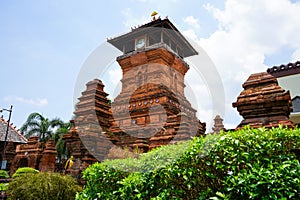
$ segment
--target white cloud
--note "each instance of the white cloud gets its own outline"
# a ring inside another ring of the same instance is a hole
[[[182,32],[182,34],[186,37],[193,40],[197,41],[198,39],[196,32],[192,29],[189,29]]]
[[[129,8],[127,8],[123,10],[122,9],[121,13],[124,17],[125,21],[123,22],[126,28],[130,29],[130,28],[135,26],[142,25],[150,21],[151,20],[150,15],[148,17],[144,16],[140,17],[134,16],[134,12]]]
[[[300,46],[298,49],[293,52],[291,62],[296,62],[294,61],[300,60]]]
[[[122,77],[122,70],[120,69],[112,69],[108,71],[110,83],[111,82],[115,88],[117,85],[120,81]]]
[[[219,9],[209,4],[203,5],[215,18],[218,24],[218,29],[207,38],[202,38],[198,40],[198,44],[207,52],[215,64],[222,78],[226,96],[226,103],[230,108],[232,102],[236,101],[237,97],[242,90],[241,85],[252,73],[266,71],[265,58],[270,57],[280,50],[287,47],[293,50],[287,62],[299,60],[300,56],[300,20],[300,3],[292,3],[287,0],[278,0],[272,1],[272,5],[268,0],[246,0],[242,1],[232,0],[227,0],[224,9]],[[234,109],[227,109],[226,120],[228,124],[239,123],[238,112]],[[190,30],[188,34],[195,38]]]
[[[48,104],[48,100],[45,98],[29,99],[27,99],[23,97],[19,97],[7,96],[8,97],[4,97],[4,101],[9,102],[17,102],[30,105],[39,106],[44,106]]]
[[[183,21],[194,28],[200,28],[199,20],[192,16],[187,16],[187,17],[183,19]]]
[[[250,0],[245,1],[227,0],[225,6],[224,10],[217,9],[208,4],[205,6],[213,15],[217,20],[219,24],[219,29],[208,39],[217,42],[223,42],[220,44],[230,45],[230,50],[236,53],[240,52],[248,55],[248,52],[255,53],[259,56],[264,55],[271,55],[277,50],[286,45],[296,49],[300,46],[300,39],[298,36],[300,32],[299,20],[300,14],[298,11],[300,10],[300,4],[293,4],[287,0],[281,0],[273,1],[272,5],[269,4],[269,1],[265,0],[254,1]]]
[[[108,71],[109,82],[112,83],[108,85],[111,92],[109,94],[109,98],[112,99],[113,99],[120,93],[121,89],[122,86],[120,81],[122,77],[122,70],[120,68],[116,68],[114,67]]]
[[[224,128],[229,129],[235,129],[237,126],[237,124],[223,123],[224,127]]]

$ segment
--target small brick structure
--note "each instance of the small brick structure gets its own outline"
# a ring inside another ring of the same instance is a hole
[[[218,133],[216,134],[220,133],[221,130],[226,130],[224,129],[223,120],[220,116],[221,115],[216,115],[216,117],[214,119],[214,125],[212,129],[213,131],[213,133]]]
[[[247,125],[254,128],[263,127],[263,126],[268,128],[272,127],[276,127],[280,124],[285,125],[283,126],[293,127],[293,123],[289,119],[289,115],[292,110],[292,106],[291,99],[289,91],[286,91],[278,85],[277,79],[273,76],[266,72],[257,73],[250,75],[246,82],[242,85],[244,89],[237,98],[237,101],[233,103],[233,107],[236,107],[240,115],[244,118],[241,123],[237,127],[237,129]]]
[[[54,142],[51,138],[46,144],[38,141],[38,136],[34,136],[29,138],[27,143],[18,145],[16,149],[16,154],[12,162],[10,173],[11,175],[20,167],[31,167],[39,170],[43,172],[44,171],[54,171],[55,169],[55,165],[56,155],[57,153],[55,147]]]
[[[55,147],[54,140],[52,139],[45,143],[45,149],[43,150],[41,159],[39,165],[39,170],[43,172],[46,171],[54,171],[55,169],[55,165],[57,152]]]

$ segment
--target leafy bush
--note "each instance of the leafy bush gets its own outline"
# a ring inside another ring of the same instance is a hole
[[[100,163],[96,163],[90,166],[83,172],[86,182],[85,189],[83,193],[77,196],[77,199],[93,199],[98,197],[100,199],[113,199],[117,196],[113,194],[118,188],[122,187],[123,183],[122,180],[124,179],[131,173],[137,174],[136,176],[141,176],[143,172],[146,174],[158,169],[163,168],[169,165],[179,159],[188,147],[190,142],[186,142],[176,145],[162,146],[162,147],[155,149],[148,153],[142,155],[138,158],[130,158],[119,160],[108,160],[104,162]],[[130,181],[130,178],[126,179],[126,180]]]
[[[236,198],[259,199],[279,199],[283,198],[294,199],[299,199],[300,195],[300,168],[299,161],[293,150],[300,148],[300,129],[284,129],[281,127],[268,130],[263,128],[259,129],[251,129],[247,127],[243,130],[235,132],[220,138],[214,149],[210,152],[211,156],[219,156],[220,158],[216,166],[224,175],[230,171],[230,175],[224,176],[223,180],[223,188],[218,194],[228,199]],[[226,146],[226,151],[222,151],[222,147]],[[215,192],[218,189],[214,188]]]
[[[86,169],[84,173],[86,184],[83,192],[77,195],[77,200],[86,199],[181,199],[285,199],[300,199],[300,167],[295,150],[300,148],[300,129],[285,129],[281,127],[270,129],[253,129],[246,127],[242,130],[214,135],[209,135],[204,138],[196,137],[191,141],[175,145],[165,146],[143,155],[138,159],[113,160],[95,164]]]
[[[33,173],[33,174],[38,173],[39,173],[39,170],[33,169],[35,168],[27,167],[21,167],[20,169],[19,167],[13,175],[12,178],[15,178],[20,176],[24,174]]]
[[[6,179],[10,178],[10,177],[7,171],[3,170],[0,170],[0,179]]]
[[[6,191],[7,187],[8,187],[8,183],[0,183],[0,191]]]
[[[171,163],[172,163],[179,159],[184,153],[187,149],[191,141],[187,141],[189,142],[181,143],[174,145],[162,146],[162,147],[155,149],[145,154],[141,154],[138,158],[131,158],[111,160],[108,160],[102,163],[107,167],[122,171],[129,172],[149,172],[154,170],[157,169],[165,167]]]
[[[57,173],[46,173],[43,172],[39,173],[26,173],[14,179],[10,182],[6,192],[10,200],[11,199],[34,200],[41,200],[39,199],[48,200],[70,200],[75,198],[76,192],[81,191],[81,187],[77,185],[77,180],[69,176],[63,176]]]

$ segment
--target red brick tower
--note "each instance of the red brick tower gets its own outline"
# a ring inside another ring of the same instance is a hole
[[[192,136],[204,134],[205,130],[205,123],[201,123],[196,116],[196,110],[191,107],[191,105],[184,95],[184,77],[189,68],[188,64],[184,60],[185,57],[196,55],[196,51],[168,19],[158,19],[132,30],[131,32],[109,40],[107,41],[124,53],[116,59],[121,67],[123,74],[122,81],[122,91],[114,100],[112,104],[112,115],[110,132],[117,136],[114,143],[120,146],[125,146],[133,148],[138,147],[140,151],[147,151],[152,148],[174,142],[188,139]]]

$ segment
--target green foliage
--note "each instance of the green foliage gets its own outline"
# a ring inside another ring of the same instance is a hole
[[[165,167],[176,161],[185,151],[188,147],[190,142],[186,142],[175,145],[164,146],[160,148],[155,149],[150,152],[146,154],[142,154],[139,158],[130,158],[119,160],[108,160],[102,163],[97,163],[87,168],[83,173],[86,183],[84,192],[77,196],[77,199],[93,199],[98,197],[100,199],[114,199],[116,196],[116,190],[131,181],[131,177],[137,179],[136,177],[140,177],[147,174],[151,173],[151,172]],[[128,193],[131,191],[132,187],[124,189]],[[130,173],[134,174],[128,177],[130,178],[125,179]],[[143,182],[136,182],[136,184],[141,183]],[[123,193],[122,196],[126,196]]]
[[[300,199],[300,165],[294,150],[300,148],[300,129],[285,129],[281,127],[270,129],[253,129],[246,127],[242,130],[214,135],[209,135],[204,138],[196,137],[191,141],[175,145],[165,146],[142,155],[138,159],[132,158],[108,161],[90,166],[84,173],[84,177],[87,181],[83,192],[77,195],[77,200],[82,199],[171,199]]]
[[[111,168],[99,163],[96,163],[92,166],[87,168],[84,172],[84,179],[86,180],[85,191],[81,194],[76,197],[78,199],[94,199],[99,196],[99,199],[113,199],[114,195],[112,193],[120,187],[119,181],[120,181],[126,177],[129,173],[119,170],[121,171],[116,170],[113,168]]]
[[[10,178],[10,177],[7,171],[3,170],[0,170],[0,179],[6,179]]]
[[[50,120],[39,113],[31,113],[24,124],[20,129],[24,136],[28,138],[32,136],[37,136],[39,137],[39,141],[44,142],[48,141],[52,136],[53,134],[53,128],[63,126],[63,121],[57,118]]]
[[[21,176],[25,174],[34,174],[39,173],[39,170],[33,169],[35,168],[27,167],[21,167],[20,169],[19,167],[13,175],[12,178],[15,178]]]
[[[69,175],[63,176],[57,173],[46,173],[42,172],[40,173],[27,173],[14,179],[10,182],[6,192],[8,195],[9,199],[35,200],[41,200],[39,199],[48,200],[73,200],[77,192],[81,191],[81,187],[77,185],[77,181]]]
[[[154,149],[151,151],[145,154],[141,154],[138,158],[131,158],[111,160],[108,160],[102,163],[104,165],[110,168],[113,168],[120,171],[131,172],[149,172],[154,170],[157,169],[165,167],[170,164],[174,162],[182,156],[187,149],[189,145],[190,141],[186,142],[175,145],[162,146],[162,147]]]
[[[53,136],[53,137],[55,144],[57,152],[57,157],[60,162],[61,160],[61,158],[64,154],[67,158],[68,156],[68,151],[66,147],[65,141],[62,139],[63,135],[67,134],[70,129],[72,126],[72,124],[68,122],[69,123],[62,123],[60,124],[58,129],[55,132]]]
[[[224,177],[223,182],[224,187],[221,193],[230,199],[235,198],[260,199],[279,199],[283,198],[294,199],[299,199],[300,195],[300,170],[299,161],[292,150],[300,148],[300,129],[284,129],[281,127],[269,130],[261,129],[251,129],[247,127],[245,129],[230,134],[221,138],[219,143],[223,146],[227,145],[227,149],[223,156],[219,153],[223,151],[217,144],[212,152],[212,156],[221,155],[217,165],[220,171],[230,171],[232,175]]]
[[[6,191],[7,187],[8,187],[8,183],[0,183],[0,191]]]

